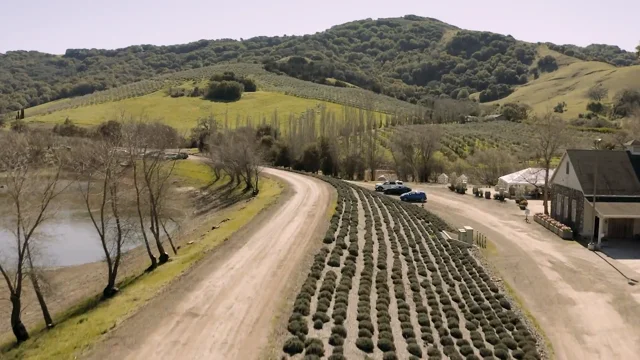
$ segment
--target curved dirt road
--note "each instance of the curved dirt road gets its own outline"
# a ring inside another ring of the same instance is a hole
[[[320,238],[319,230],[327,224],[327,211],[333,189],[327,184],[314,178],[266,168],[264,172],[282,179],[289,184],[289,195],[277,206],[255,220],[243,231],[233,237],[167,291],[123,324],[90,354],[89,358],[102,359],[254,359],[266,344],[273,325],[272,318],[280,303],[283,291],[297,266],[303,258],[311,240]]]

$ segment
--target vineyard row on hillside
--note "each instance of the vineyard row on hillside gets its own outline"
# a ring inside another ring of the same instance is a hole
[[[422,125],[400,126],[386,129],[382,133],[380,145],[390,150],[390,140],[397,132],[416,132],[418,128],[431,126],[439,128],[442,132],[442,137],[440,141],[442,154],[450,161],[454,161],[459,158],[465,159],[480,150],[493,149],[499,149],[522,158],[529,158],[535,155],[531,153],[533,144],[530,135],[534,130],[534,126],[524,123],[519,123],[504,121],[493,121],[495,122],[456,124]],[[610,134],[597,134],[570,128],[572,143],[567,147],[578,148],[588,148],[592,145],[595,138],[601,138],[606,142],[615,142]]]
[[[208,80],[212,75],[230,71],[242,76],[253,78],[257,83],[260,90],[276,92],[303,98],[336,103],[352,107],[370,109],[387,113],[404,112],[422,113],[425,108],[406,102],[358,88],[342,88],[319,84],[269,72],[263,69],[261,65],[237,63],[211,66],[187,70],[159,76],[149,80],[145,80],[122,86],[41,106],[28,112],[28,117],[63,110],[122,100],[146,95],[161,90],[165,87],[179,85],[185,82],[192,81],[200,82]]]

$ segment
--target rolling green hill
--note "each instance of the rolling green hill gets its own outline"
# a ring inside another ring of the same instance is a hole
[[[625,89],[634,89],[640,87],[640,65],[624,67],[616,67],[606,63],[594,61],[584,61],[558,53],[545,47],[540,53],[554,55],[558,61],[559,69],[555,72],[543,74],[539,78],[519,87],[509,96],[492,103],[501,103],[518,102],[530,105],[536,113],[542,113],[553,110],[554,106],[559,103],[565,102],[567,106],[561,116],[567,119],[575,119],[582,113],[587,113],[586,106],[589,101],[587,91],[595,85],[601,85],[609,90],[608,99],[603,102],[610,102],[617,93]]]
[[[159,120],[181,131],[188,130],[195,126],[198,119],[212,115],[222,123],[228,122],[229,126],[234,127],[238,124],[245,125],[247,121],[251,121],[255,124],[265,119],[270,123],[273,117],[277,113],[279,121],[283,127],[291,114],[297,116],[310,109],[317,109],[323,105],[327,110],[338,114],[342,112],[342,105],[329,102],[297,97],[274,92],[264,92],[244,93],[240,101],[229,103],[213,102],[199,98],[187,97],[171,98],[163,91],[158,91],[148,95],[98,104],[65,109],[25,118],[30,125],[50,125],[63,123],[67,118],[80,126],[92,126],[108,120],[120,119],[122,113],[125,117],[145,118],[153,120]]]
[[[25,114],[27,118],[60,111],[120,101],[147,95],[172,87],[191,86],[199,85],[204,87],[212,75],[229,71],[241,76],[245,76],[255,80],[260,90],[298,97],[304,99],[311,99],[354,107],[366,107],[373,110],[388,113],[394,113],[401,110],[405,112],[410,111],[417,112],[424,111],[423,107],[404,102],[397,99],[377,94],[351,86],[343,88],[309,82],[287,76],[274,74],[263,69],[259,64],[222,64],[168,74],[102,91],[68,99],[63,99],[26,109]],[[256,113],[264,112],[261,108],[255,108]],[[208,106],[209,102],[204,102],[199,106]]]
[[[165,79],[183,71],[198,71],[217,64],[256,64],[275,74],[284,74],[309,82],[323,83],[339,81],[405,101],[430,106],[434,97],[464,98],[476,92],[482,101],[491,101],[507,97],[515,86],[525,84],[533,79],[531,70],[539,66],[538,45],[519,41],[510,36],[491,33],[464,30],[434,19],[408,15],[402,18],[368,19],[346,23],[312,35],[273,37],[257,37],[245,40],[203,40],[186,44],[169,46],[137,45],[115,50],[85,49],[69,49],[62,56],[29,51],[13,51],[0,55],[0,114],[31,107],[57,100],[77,97],[161,77]],[[614,46],[598,45],[582,48],[569,45],[547,45],[561,52],[566,59],[596,60],[620,66],[638,64],[635,56]],[[151,87],[167,84],[147,83]],[[556,59],[559,65],[565,62],[561,59]]]

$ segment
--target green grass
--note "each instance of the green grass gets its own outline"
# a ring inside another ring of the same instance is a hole
[[[195,160],[178,160],[175,164],[172,175],[183,179],[182,182],[187,185],[198,187],[202,187],[208,185],[211,181],[213,177],[213,171],[210,166],[209,166],[203,162]]]
[[[544,113],[548,111],[553,111],[553,107],[562,102],[566,102],[567,106],[564,113],[559,115],[566,119],[577,118],[579,113],[587,113],[586,106],[589,101],[586,95],[587,90],[595,85],[600,84],[609,89],[609,103],[616,93],[626,88],[637,88],[640,83],[640,65],[618,68],[606,63],[591,61],[582,61],[550,50],[542,46],[539,50],[539,55],[550,54],[556,58],[560,67],[556,72],[542,74],[540,78],[518,87],[509,97],[487,104],[515,102],[520,102],[530,105],[536,113]]]
[[[13,348],[8,344],[0,348],[0,358],[9,360],[18,359],[75,359],[78,354],[86,349],[137,311],[161,290],[203,258],[211,250],[220,244],[252,219],[264,208],[274,203],[282,191],[282,185],[274,180],[262,179],[260,187],[260,193],[255,199],[241,206],[230,216],[226,215],[230,220],[224,223],[214,232],[207,232],[203,238],[184,248],[171,261],[152,273],[140,275],[136,278],[125,280],[122,285],[121,292],[111,300],[100,302],[98,297],[91,298],[63,314],[56,316],[58,324],[53,330],[48,331],[40,329],[32,332],[32,338],[17,348]],[[194,176],[194,183],[205,181],[204,176],[206,165],[195,162],[183,162],[177,163],[178,174]]]
[[[318,100],[301,98],[280,93],[259,91],[254,93],[245,93],[240,101],[229,103],[214,102],[197,98],[186,97],[172,98],[166,95],[165,91],[159,91],[148,95],[112,102],[57,111],[49,114],[27,117],[26,121],[31,124],[43,124],[50,125],[63,123],[67,117],[78,125],[87,126],[96,125],[107,120],[118,119],[121,113],[125,112],[128,116],[145,117],[152,120],[157,119],[182,131],[190,129],[195,125],[198,119],[212,114],[224,124],[225,114],[230,127],[235,127],[238,116],[242,119],[240,125],[246,125],[246,118],[250,117],[255,124],[265,117],[269,123],[277,110],[280,123],[285,124],[289,119],[290,114],[298,115],[309,109],[317,108],[318,104],[326,105],[327,110],[342,114],[343,105]],[[33,108],[34,113],[39,109]]]

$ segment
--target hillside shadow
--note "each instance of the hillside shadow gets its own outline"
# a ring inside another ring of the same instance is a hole
[[[640,260],[640,242],[633,240],[602,240],[600,252],[615,260]],[[590,239],[582,238],[574,240],[587,249]]]
[[[242,99],[230,100],[218,99],[202,98],[205,100],[216,103],[221,103],[225,104],[234,103],[239,101]]]
[[[603,242],[600,251],[593,251],[596,255],[610,266],[624,278],[626,279],[629,285],[633,286],[639,283],[638,279],[631,278],[624,273],[613,263],[606,258],[608,257],[614,260],[640,260],[640,245],[638,242],[630,243],[633,241],[617,240]],[[575,240],[575,241],[586,249],[588,249],[589,240],[581,237]]]
[[[219,186],[219,181],[217,182],[213,182],[202,188],[195,200],[197,209],[195,214],[198,215],[214,210],[218,210],[225,209],[236,204],[238,202],[252,198],[252,192],[244,187],[244,184],[235,184],[232,180]]]
[[[601,252],[614,259],[633,260],[640,260],[640,241],[628,240],[610,240],[605,242],[604,241],[602,247]]]

